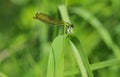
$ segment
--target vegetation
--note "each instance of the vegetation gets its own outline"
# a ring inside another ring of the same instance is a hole
[[[119,15],[120,9],[120,0],[0,0],[0,10],[1,8],[0,15],[0,77],[119,77],[120,69],[120,31],[120,13]],[[57,19],[50,23],[47,20],[47,23],[40,21],[33,18],[37,13],[42,13],[47,15],[55,19]],[[69,28],[66,27],[66,22],[70,24],[67,26],[74,25],[72,33],[72,31],[65,33]],[[65,22],[64,25],[60,25],[58,21],[54,24],[53,24],[56,20],[60,20]]]

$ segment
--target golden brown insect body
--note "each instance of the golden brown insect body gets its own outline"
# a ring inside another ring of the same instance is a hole
[[[54,19],[45,14],[41,13],[36,13],[35,17],[32,18],[34,18],[44,22],[47,23],[58,25],[62,25],[66,24],[62,21]]]

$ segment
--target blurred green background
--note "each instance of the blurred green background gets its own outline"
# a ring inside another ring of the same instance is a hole
[[[41,12],[46,14],[52,17],[57,19],[61,19],[60,15],[58,11],[58,6],[62,4],[65,4],[65,0],[0,0],[0,77],[44,77],[46,76],[48,56],[50,44],[54,39],[57,35],[62,34],[63,28],[58,26],[53,26],[49,24],[46,24],[37,20],[33,19],[33,17],[37,12]],[[68,11],[71,21],[74,25],[74,33],[80,40],[87,56],[88,56],[89,60],[91,64],[94,63],[109,60],[114,59],[119,56],[120,38],[120,0],[67,0],[66,5],[67,3]],[[93,72],[95,77],[119,77],[120,75],[120,69],[119,65],[114,65],[116,66],[108,67],[103,69],[97,70]],[[65,58],[66,63],[65,66],[65,70],[66,72],[75,67],[74,58],[70,55],[73,54],[68,51],[69,47],[66,47]],[[79,11],[75,10],[74,9],[74,8],[79,9],[83,8],[83,16],[78,15]],[[80,77],[78,72],[78,74],[70,75],[65,76],[67,77]],[[94,18],[89,18],[89,13],[92,17]],[[97,25],[101,26],[103,27],[96,27]],[[93,20],[96,19],[95,21]]]

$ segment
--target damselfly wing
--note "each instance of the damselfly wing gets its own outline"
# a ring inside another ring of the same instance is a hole
[[[47,23],[58,25],[64,25],[65,23],[63,21],[54,19],[55,18],[52,18],[45,14],[41,13],[36,13],[35,17],[32,18],[34,18],[44,22]]]

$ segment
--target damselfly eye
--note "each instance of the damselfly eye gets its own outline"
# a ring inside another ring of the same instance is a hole
[[[74,25],[73,24],[69,26],[71,26],[73,29]]]

